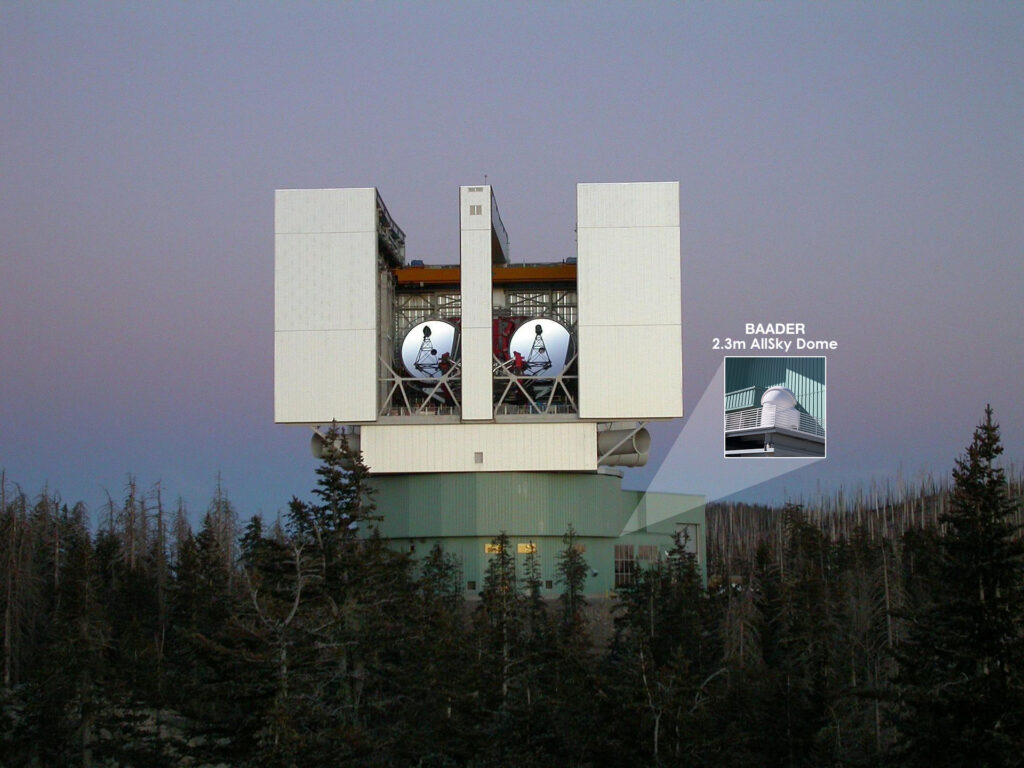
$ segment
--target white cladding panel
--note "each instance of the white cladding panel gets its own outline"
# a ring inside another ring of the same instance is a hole
[[[580,324],[594,326],[680,324],[680,252],[678,227],[632,227],[628,228],[581,228],[578,232],[578,286]]]
[[[493,417],[492,392],[492,286],[491,229],[492,196],[490,186],[460,187],[460,248],[462,327],[462,418],[466,420],[488,420]]]
[[[493,345],[491,328],[463,328],[461,334],[462,378],[462,418],[466,420],[490,420],[493,416],[492,391],[492,369],[489,363]],[[480,361],[487,361],[487,365],[480,364]]]
[[[377,290],[376,190],[370,189],[278,190],[275,199],[275,421],[308,423],[373,421],[376,417],[377,377]]]
[[[349,189],[299,189],[277,190],[275,194],[275,233],[285,233],[373,232],[376,228],[376,190],[372,188],[353,188]]]
[[[478,424],[363,426],[360,432],[360,446],[365,464],[375,473],[435,472],[595,470],[597,461],[596,426],[588,423],[562,423],[558,424]]]
[[[362,233],[290,233],[275,235],[275,330],[374,329],[376,322],[376,308],[374,298],[377,286],[376,253],[376,236],[374,232]]]
[[[492,325],[492,267],[490,259],[491,237],[488,231],[462,231],[460,241],[461,263],[462,327],[466,327],[491,329]]]
[[[481,186],[460,186],[460,231],[475,230],[484,230],[489,232],[491,228],[492,188],[488,185]],[[480,206],[478,209],[472,206]]]
[[[604,364],[598,364],[581,356],[579,389],[582,418],[619,419],[637,419],[676,418],[682,416],[681,340],[678,327],[670,325],[651,326],[579,327],[579,348],[603,353]]]
[[[371,421],[376,418],[376,390],[372,378],[368,383],[363,376],[354,376],[354,371],[376,371],[376,332],[372,330],[324,330],[320,331],[275,331],[275,422],[322,424],[336,419],[340,423]]]
[[[633,419],[681,417],[682,393],[678,183],[580,184],[577,188],[580,412],[583,419]]]
[[[591,227],[679,226],[679,195],[678,182],[638,182],[634,183],[581,183],[577,185],[577,227]]]

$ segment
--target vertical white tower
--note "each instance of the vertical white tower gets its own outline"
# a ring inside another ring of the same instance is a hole
[[[682,417],[679,201],[677,182],[663,183],[583,184],[577,185],[580,382],[580,416],[584,419],[646,419]]]
[[[490,186],[462,186],[460,190],[460,254],[462,309],[462,369],[463,387],[462,416],[464,421],[492,421],[492,265],[506,262],[506,255],[503,248],[494,246],[496,238],[492,233],[497,229],[503,230]]]

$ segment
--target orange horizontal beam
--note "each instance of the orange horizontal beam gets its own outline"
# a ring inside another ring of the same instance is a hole
[[[495,285],[532,283],[547,283],[576,282],[577,268],[575,264],[556,263],[550,264],[509,266],[510,265],[497,265],[492,268],[492,280]],[[459,285],[461,272],[458,266],[407,266],[393,269],[398,285]]]
[[[575,282],[577,275],[577,264],[556,263],[552,264],[511,266],[505,265],[500,265],[492,267],[492,279],[494,284],[537,283],[562,282]]]
[[[431,267],[423,266],[407,266],[393,269],[398,285],[458,285],[460,281],[460,268],[456,266]]]

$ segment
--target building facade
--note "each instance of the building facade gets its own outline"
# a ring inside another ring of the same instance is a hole
[[[459,193],[460,250],[458,264],[429,265],[405,259],[405,237],[376,189],[280,190],[275,194],[275,422],[314,428],[314,445],[331,422],[345,426],[350,444],[359,448],[378,489],[381,532],[416,551],[436,540],[461,556],[467,590],[472,592],[485,563],[487,543],[502,531],[533,540],[538,552],[551,552],[570,523],[585,537],[594,576],[587,589],[600,592],[613,588],[616,552],[624,559],[627,523],[649,504],[672,501],[620,490],[617,467],[644,465],[651,449],[646,421],[682,416],[681,311],[678,183],[580,184],[577,188],[577,251],[552,264],[510,259],[509,239],[491,186],[463,186]],[[647,558],[656,539],[661,554],[671,545],[675,522],[660,515],[658,529],[627,532]],[[694,539],[703,539],[703,505],[678,495],[678,514]]]

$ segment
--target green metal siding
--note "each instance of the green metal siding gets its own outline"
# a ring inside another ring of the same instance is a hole
[[[620,490],[620,478],[612,475],[580,473],[439,473],[434,474],[378,476],[372,480],[377,490],[375,499],[378,509],[385,517],[382,532],[395,537],[450,536],[493,536],[503,531],[512,536],[562,536],[571,521],[580,535],[617,536],[641,500],[641,492]],[[397,515],[386,515],[387,510],[397,511]]]
[[[379,476],[372,478],[382,534],[396,546],[423,557],[437,541],[461,561],[463,586],[469,593],[480,592],[489,556],[485,550],[487,544],[504,530],[516,552],[519,544],[535,543],[543,581],[553,582],[545,595],[559,595],[556,572],[558,555],[563,549],[562,537],[571,522],[592,572],[586,587],[589,594],[603,594],[614,590],[614,550],[616,544],[657,545],[662,555],[671,548],[677,524],[699,525],[696,547],[702,570],[706,561],[703,495],[653,494],[621,490],[618,476],[589,473],[451,473],[443,475],[428,474]],[[625,525],[634,518],[640,530],[623,535]],[[516,554],[517,567],[522,574],[526,554]]]
[[[673,545],[671,536],[646,533],[615,538],[580,537],[576,541],[584,547],[583,556],[589,567],[589,575],[585,587],[586,594],[605,595],[615,592],[614,550],[617,544],[631,544],[635,554],[643,544],[657,546],[660,558],[664,558]],[[472,596],[480,592],[489,560],[493,556],[486,553],[487,538],[425,538],[421,539],[391,539],[392,545],[402,550],[411,551],[417,557],[425,556],[438,541],[447,553],[454,554],[460,563],[462,588]],[[558,584],[557,568],[558,558],[564,547],[561,537],[510,537],[510,545],[515,555],[517,575],[521,580],[525,575],[525,563],[527,555],[518,553],[518,545],[533,542],[536,546],[540,565],[543,596],[552,597],[561,593],[563,587]],[[702,575],[706,575],[705,526],[699,522],[699,533],[696,538],[698,557]]]

